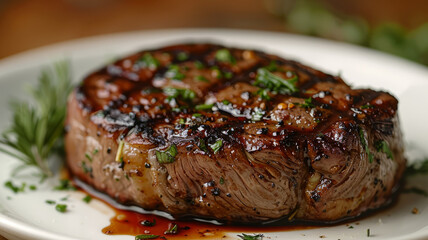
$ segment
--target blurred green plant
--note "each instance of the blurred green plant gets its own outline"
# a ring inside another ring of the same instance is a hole
[[[304,34],[348,42],[365,46],[406,58],[423,64],[428,65],[428,22],[412,30],[408,30],[396,23],[391,22],[387,22],[374,26],[370,26],[368,22],[360,17],[343,15],[335,13],[329,9],[323,4],[316,0],[272,0],[266,1],[268,9],[273,13],[282,17],[285,21],[287,27],[291,30]]]

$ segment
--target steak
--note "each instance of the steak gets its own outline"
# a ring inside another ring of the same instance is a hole
[[[178,217],[191,216],[230,222],[248,223],[281,219],[333,222],[357,216],[371,209],[376,209],[389,203],[400,182],[406,163],[397,112],[397,99],[385,92],[368,89],[353,89],[338,76],[329,75],[296,62],[254,50],[232,48],[211,44],[183,44],[152,50],[142,51],[119,60],[86,77],[69,98],[65,142],[68,167],[73,175],[123,204],[139,206],[147,210],[161,210]]]

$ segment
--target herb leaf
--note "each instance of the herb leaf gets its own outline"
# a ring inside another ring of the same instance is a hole
[[[232,55],[228,49],[221,49],[216,52],[215,57],[217,61],[222,62],[235,64],[236,62],[235,58]]]
[[[272,98],[269,95],[269,91],[270,90],[261,88],[255,93],[260,96],[261,99],[265,100],[269,100]]]
[[[254,112],[252,113],[251,120],[254,121],[260,121],[263,117],[265,113],[266,112],[261,109],[257,107],[255,109],[254,107]]]
[[[155,239],[159,237],[159,235],[154,235],[143,234],[135,236],[135,240],[150,239]]]
[[[153,221],[147,220],[145,220],[139,223],[143,224],[142,225],[151,227],[156,225],[156,219],[153,219]]]
[[[242,235],[239,235],[237,236],[244,240],[262,240],[264,236],[263,234],[259,234],[249,235],[242,233]]]
[[[220,177],[219,182],[222,186],[224,183],[224,178],[222,177]]]
[[[196,105],[195,108],[195,110],[211,110],[214,105],[215,104],[199,104],[201,105]]]
[[[149,53],[145,53],[141,58],[140,60],[143,64],[143,65],[151,70],[153,70],[157,69],[160,65],[159,61],[155,58]]]
[[[370,151],[368,145],[367,141],[365,137],[364,131],[360,126],[359,128],[359,134],[360,140],[362,144],[364,149],[368,155],[369,158],[369,162],[372,163],[373,161],[374,156],[373,155]]]
[[[163,90],[166,95],[168,95],[168,100],[175,99],[179,98],[184,100],[185,101],[191,101],[196,97],[196,93],[193,91],[189,89],[182,89],[167,87],[169,88],[164,88]]]
[[[177,55],[177,59],[180,61],[184,61],[188,59],[189,57],[189,55],[185,52],[179,52]]]
[[[63,148],[62,137],[64,133],[64,124],[66,113],[66,108],[67,98],[72,89],[71,79],[67,62],[61,62],[54,65],[54,69],[47,69],[43,71],[39,77],[38,85],[31,89],[31,95],[33,99],[34,105],[23,102],[14,101],[11,105],[13,116],[13,120],[11,126],[0,136],[0,151],[18,159],[22,161],[23,166],[32,166],[37,167],[42,174],[42,178],[53,175],[48,165],[47,160],[50,156],[56,153],[61,153]]]
[[[219,139],[213,144],[208,145],[210,146],[210,148],[214,151],[214,155],[215,154],[220,150],[223,145],[223,143],[222,139]]]
[[[256,82],[255,80],[254,85],[261,87],[268,90],[282,94],[290,94],[298,91],[298,89],[295,85],[299,77],[295,74],[293,74],[293,77],[287,80],[275,75],[265,68],[259,68],[257,71]]]
[[[62,179],[61,181],[60,179],[60,184],[58,186],[54,187],[54,190],[61,190],[59,191],[66,190],[77,190],[70,182],[70,181],[66,179]]]
[[[171,163],[175,161],[175,156],[176,156],[178,152],[175,144],[172,144],[171,146],[164,151],[163,152],[161,151],[156,150],[156,157],[158,162],[162,164],[169,163]]]
[[[393,160],[393,154],[389,147],[388,142],[384,141],[385,140],[381,140],[375,143],[376,150],[379,152],[382,152],[386,154],[389,159]]]
[[[174,223],[172,223],[171,225],[170,223],[168,230],[165,231],[164,234],[176,234],[178,231],[178,225]]]
[[[224,72],[223,74],[226,79],[231,79],[233,77],[233,73],[231,72]]]
[[[274,72],[278,70],[278,66],[276,62],[277,61],[271,61],[268,66],[264,67],[269,71],[272,72]]]
[[[204,67],[203,63],[199,61],[195,61],[194,64],[197,69],[203,69]]]
[[[55,209],[59,212],[63,213],[67,211],[67,205],[65,204],[57,204],[55,207]]]
[[[209,82],[209,80],[207,80],[204,76],[200,75],[197,76],[196,77],[195,75],[194,80],[202,82]]]
[[[15,193],[24,192],[26,185],[26,183],[22,183],[20,187],[14,185],[11,181],[6,181],[8,182],[5,182],[4,186],[8,188],[14,192]]]
[[[86,195],[82,200],[87,203],[89,203],[92,199],[93,198],[89,195]]]
[[[312,99],[310,96],[309,98],[305,99],[303,104],[298,104],[302,107],[305,108],[313,108],[316,106],[312,103]]]
[[[199,148],[200,149],[206,153],[208,153],[208,149],[207,147],[204,139],[200,138],[197,144]]]
[[[172,64],[170,66],[169,64],[168,70],[165,74],[165,77],[180,81],[185,78],[185,75],[181,72],[180,71],[180,67],[178,65]]]

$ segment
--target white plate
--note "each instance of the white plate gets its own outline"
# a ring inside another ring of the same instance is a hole
[[[76,81],[86,74],[112,59],[140,49],[156,47],[189,40],[205,40],[240,47],[248,47],[262,50],[299,61],[333,74],[341,73],[345,80],[355,86],[369,86],[375,89],[385,89],[400,99],[399,108],[410,160],[428,156],[428,130],[426,123],[428,116],[428,68],[384,54],[367,49],[346,44],[318,39],[278,33],[232,30],[210,30],[192,29],[190,30],[173,30],[137,32],[96,37],[63,43],[38,49],[0,60],[0,129],[6,127],[10,120],[10,113],[7,106],[11,97],[25,97],[23,85],[34,83],[42,67],[51,65],[55,61],[63,59],[71,59],[73,76]],[[101,229],[109,224],[109,220],[114,214],[113,210],[101,202],[95,200],[88,205],[81,201],[83,194],[78,192],[67,193],[51,191],[57,180],[53,179],[39,186],[39,190],[16,194],[1,185],[10,178],[11,171],[19,162],[5,155],[0,155],[0,233],[12,239],[135,239],[131,236],[108,236],[101,233]],[[397,204],[388,210],[358,221],[359,225],[351,224],[354,228],[350,229],[345,225],[306,230],[271,233],[264,234],[272,239],[319,239],[322,234],[328,239],[358,239],[367,238],[367,229],[370,228],[370,239],[428,239],[428,198],[413,194],[402,194]],[[71,210],[64,215],[56,211],[44,201],[48,199],[58,200],[69,194],[68,206]],[[410,180],[410,185],[427,189],[428,176],[421,176]],[[16,179],[17,184],[21,181],[32,182],[37,180],[31,177],[27,179]],[[420,213],[415,215],[410,212],[414,207],[418,208]],[[234,232],[230,237],[237,239]]]

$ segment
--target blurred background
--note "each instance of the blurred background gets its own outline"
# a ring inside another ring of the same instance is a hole
[[[0,59],[34,48],[58,42],[96,35],[131,31],[176,28],[219,28],[248,29],[303,34],[352,43],[394,54],[428,66],[428,0],[279,0],[179,0],[175,1],[159,0],[18,0],[0,0]]]
[[[377,49],[428,65],[428,0],[350,0],[346,1],[338,0],[187,0],[174,1],[160,0],[155,1],[143,0],[0,0],[0,59],[33,48],[72,39],[103,34],[141,30],[175,28],[222,28],[251,29],[304,34],[353,43]]]

